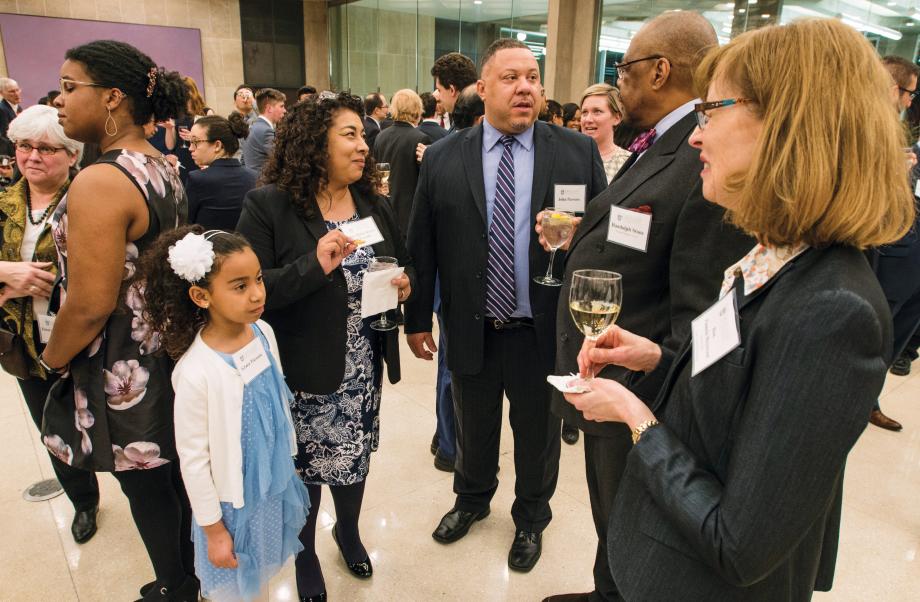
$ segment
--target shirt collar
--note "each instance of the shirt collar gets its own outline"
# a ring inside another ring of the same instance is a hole
[[[482,122],[483,126],[483,148],[487,151],[491,150],[499,141],[504,134],[495,128],[489,123],[488,118],[484,118]],[[531,151],[533,145],[534,127],[533,123],[526,131],[513,135],[516,141],[527,151]]]
[[[768,247],[759,243],[737,262],[725,270],[720,296],[721,298],[733,288],[738,271],[744,280],[744,295],[748,296],[763,286],[787,264],[810,247],[805,242],[794,246]]]
[[[654,127],[656,140],[660,140],[664,136],[665,132],[682,119],[693,111],[694,105],[702,101],[699,99],[693,99],[675,109],[659,121]]]
[[[274,125],[268,118],[263,115],[259,115],[259,119],[261,119],[263,120],[270,125],[271,128],[274,129]]]

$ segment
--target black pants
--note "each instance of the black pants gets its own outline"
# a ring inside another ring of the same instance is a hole
[[[119,482],[123,492],[129,500],[132,516],[140,534],[152,564],[158,585],[173,588],[180,586],[187,576],[194,574],[194,552],[191,540],[191,511],[181,478],[178,462],[173,461],[158,467],[144,470],[120,471],[112,473]]]
[[[88,511],[99,504],[99,488],[95,473],[70,466],[61,461],[56,457],[49,453],[53,470],[64,491],[77,511]],[[49,390],[59,377],[52,375],[47,381],[36,377],[17,381],[33,420],[37,427],[41,429],[44,408]]]
[[[538,358],[536,333],[531,326],[499,331],[486,327],[483,352],[483,371],[474,375],[452,374],[457,446],[453,491],[457,494],[456,509],[478,513],[488,507],[498,485],[497,474],[502,416],[503,393],[510,401],[509,417],[514,439],[514,459],[516,475],[515,500],[511,512],[516,528],[532,532],[542,532],[550,521],[552,516],[549,504],[557,483],[560,453],[560,419],[550,412],[550,389]]]
[[[590,598],[592,602],[621,600],[614,582],[608,561],[607,540],[608,525],[617,491],[625,470],[627,455],[632,446],[629,428],[621,424],[623,432],[613,437],[600,437],[584,433],[583,440],[585,454],[586,474],[592,513],[598,539],[595,563],[593,569],[595,589]]]

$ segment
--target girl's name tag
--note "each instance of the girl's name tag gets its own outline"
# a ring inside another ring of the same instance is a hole
[[[245,384],[248,384],[261,373],[270,367],[270,361],[259,337],[255,337],[252,341],[239,351],[232,356],[234,364],[238,370]]]

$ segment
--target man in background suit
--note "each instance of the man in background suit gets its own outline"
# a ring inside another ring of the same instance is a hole
[[[590,138],[536,121],[542,95],[539,68],[530,49],[514,38],[495,41],[483,54],[481,78],[476,84],[485,103],[486,117],[482,124],[447,137],[429,148],[422,166],[409,231],[409,249],[417,264],[418,292],[407,306],[406,329],[409,346],[417,357],[430,360],[437,349],[431,335],[435,274],[439,272],[442,311],[451,351],[449,358],[456,414],[457,452],[454,476],[455,505],[442,519],[432,536],[441,543],[451,543],[465,536],[473,523],[488,516],[490,502],[496,490],[503,393],[510,399],[510,425],[514,433],[515,499],[511,512],[516,530],[507,563],[512,570],[529,571],[538,561],[542,548],[542,532],[552,518],[549,504],[558,476],[560,422],[549,412],[550,389],[545,379],[553,369],[555,318],[558,289],[533,283],[532,277],[546,272],[549,254],[542,250],[530,225],[538,212],[554,202],[555,184],[583,185],[588,199],[604,189],[606,182],[597,147]]]
[[[437,141],[447,135],[447,130],[440,126],[439,122],[435,115],[438,102],[430,92],[425,92],[420,95],[423,107],[421,123],[418,125],[418,129],[428,137],[432,143]]]
[[[235,110],[244,116],[247,124],[251,126],[257,120],[259,115],[257,110],[254,105],[254,95],[252,89],[244,84],[240,84],[237,88],[234,94],[234,102]]]
[[[643,132],[630,148],[633,154],[602,195],[591,201],[569,247],[560,299],[567,299],[575,269],[603,269],[622,273],[623,299],[618,325],[675,349],[689,334],[690,321],[716,301],[724,270],[748,252],[756,242],[723,220],[724,210],[702,198],[700,153],[687,142],[697,123],[692,107],[699,102],[693,91],[692,73],[708,47],[718,44],[714,28],[699,14],[684,11],[664,14],[647,23],[633,38],[617,73],[626,121]],[[556,391],[551,406],[555,413],[584,432],[586,471],[593,518],[599,539],[594,568],[595,590],[590,593],[551,596],[551,601],[620,600],[607,560],[607,529],[613,503],[632,443],[629,429],[624,424],[589,421]],[[556,374],[578,372],[577,356],[584,338],[574,324],[566,304],[558,304]],[[646,249],[638,250],[608,231],[611,217],[624,210],[648,214]],[[622,368],[608,367],[599,376],[625,381],[628,373]]]
[[[372,93],[365,97],[364,103],[365,107],[364,128],[365,126],[365,139],[369,148],[373,150],[376,137],[382,129],[382,122],[388,118],[389,112],[389,105],[385,96],[379,93]]]
[[[251,125],[249,133],[243,144],[243,165],[257,173],[261,173],[262,168],[272,150],[275,134],[274,129],[286,112],[285,104],[286,96],[278,90],[271,88],[263,88],[256,93],[255,97],[260,117]]]
[[[21,100],[21,90],[17,82],[10,78],[0,78],[0,107],[0,141],[5,142],[4,146],[13,147],[7,137],[7,132],[10,122],[22,111]]]

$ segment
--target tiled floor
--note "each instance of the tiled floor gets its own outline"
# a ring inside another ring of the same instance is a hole
[[[361,525],[363,539],[372,556],[376,574],[366,583],[348,575],[330,535],[334,512],[328,495],[323,496],[317,545],[331,600],[513,600],[538,601],[549,594],[590,590],[595,541],[584,477],[581,445],[563,446],[559,485],[553,501],[554,519],[545,534],[543,558],[531,574],[516,574],[508,570],[505,558],[514,532],[509,513],[513,495],[512,439],[506,423],[503,434],[499,489],[489,519],[475,525],[467,537],[451,546],[439,545],[429,536],[442,514],[452,506],[451,477],[434,469],[428,448],[434,427],[434,364],[415,360],[403,345],[403,382],[385,389],[382,410],[382,443],[373,459]],[[64,495],[43,503],[24,502],[20,494],[31,482],[52,475],[49,462],[13,380],[4,374],[0,381],[0,601],[121,602],[135,600],[138,586],[152,579],[152,572],[118,485],[109,475],[101,475],[102,499],[98,533],[87,545],[76,545],[68,532],[73,510]],[[869,426],[850,457],[847,473],[844,516],[835,590],[814,596],[818,601],[904,601],[920,599],[920,371],[918,362],[912,377],[889,377],[882,400],[883,410],[906,425],[902,433],[891,433]],[[291,564],[272,581],[271,601],[297,600]]]

